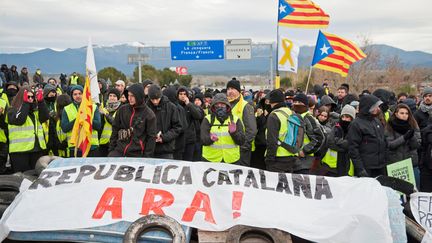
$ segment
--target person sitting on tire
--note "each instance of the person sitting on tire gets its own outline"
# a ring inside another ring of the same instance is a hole
[[[10,160],[13,172],[22,172],[34,169],[36,162],[41,156],[45,155],[46,146],[42,124],[49,119],[49,112],[45,103],[42,89],[40,89],[35,92],[28,86],[23,86],[18,92],[12,101],[11,106],[7,114],[8,124],[9,150]]]
[[[215,95],[210,106],[210,113],[206,116],[201,125],[201,139],[203,146],[203,152],[202,156],[205,161],[216,162],[221,162],[235,164],[239,162],[240,158],[240,147],[245,141],[245,135],[243,129],[243,125],[240,119],[231,113],[231,106],[225,94],[221,93]]]

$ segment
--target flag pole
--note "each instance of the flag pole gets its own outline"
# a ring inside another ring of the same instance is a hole
[[[277,31],[276,48],[276,66],[275,64],[276,72],[276,77],[273,83],[273,87],[277,86],[276,85],[276,82],[280,82],[279,71],[278,67],[279,57],[278,53],[279,51],[279,0],[278,1],[277,8],[278,13],[277,18]]]
[[[310,66],[310,70],[309,73],[306,87],[305,94],[307,94],[309,85],[312,72],[312,70],[313,66]]]

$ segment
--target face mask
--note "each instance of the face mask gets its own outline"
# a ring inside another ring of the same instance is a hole
[[[348,126],[349,126],[351,122],[342,120],[341,119],[339,123],[343,130],[346,131],[348,130]]]
[[[285,103],[288,108],[292,108],[292,102],[285,102]]]
[[[7,96],[12,97],[14,97],[18,92],[18,90],[14,89],[7,89],[6,92]]]
[[[218,107],[215,109],[215,113],[218,118],[226,118],[227,116],[227,108],[225,107]]]
[[[46,101],[51,103],[55,102],[57,97],[55,96],[53,97],[46,97],[45,99]]]

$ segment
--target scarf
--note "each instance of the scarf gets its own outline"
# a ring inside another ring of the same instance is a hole
[[[422,112],[430,114],[429,115],[429,117],[432,117],[432,105],[427,105],[423,103],[425,102],[421,102],[421,103],[419,107],[419,108]]]
[[[409,125],[408,121],[401,120],[397,118],[394,118],[389,121],[390,126],[391,124],[392,129],[398,133],[403,135],[404,134],[411,128],[410,123]]]

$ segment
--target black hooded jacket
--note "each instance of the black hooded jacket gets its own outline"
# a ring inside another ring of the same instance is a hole
[[[369,109],[380,100],[375,95],[364,95],[360,100],[359,113],[356,119],[352,122],[348,131],[349,155],[353,162],[357,174],[360,170],[367,169],[380,169],[386,166],[386,142],[384,134],[384,128],[381,122],[376,118],[371,115]]]
[[[132,92],[136,99],[136,105],[134,106],[127,104],[120,107],[117,112],[112,127],[112,134],[110,140],[110,144],[109,151],[115,151],[123,156],[140,157],[152,157],[155,147],[155,140],[157,131],[156,124],[156,116],[144,102],[144,92],[141,84],[134,84],[128,88],[128,92]],[[120,129],[128,129],[133,127],[133,130],[131,138],[127,140],[119,140],[118,133]]]
[[[156,116],[157,124],[157,132],[161,131],[162,143],[157,143],[155,149],[155,154],[167,154],[165,153],[173,154],[175,149],[175,143],[176,139],[182,131],[182,126],[179,118],[178,111],[177,107],[172,103],[171,103],[167,97],[163,95],[158,106],[154,106],[150,99],[147,104]]]
[[[190,102],[186,105],[186,104],[180,101],[179,102],[180,104],[183,108],[185,112],[187,124],[187,126],[184,130],[185,136],[185,143],[187,144],[191,144],[196,142],[196,130],[195,126],[196,122],[194,121],[198,120],[201,121],[204,117],[204,111],[193,103],[193,99],[191,97],[189,98]],[[180,91],[184,91],[188,92],[187,88],[183,86],[181,86],[177,91],[177,98]]]
[[[186,112],[184,108],[179,104],[177,97],[177,92],[175,88],[176,87],[169,87],[163,91],[163,95],[164,95],[177,107],[180,123],[182,125],[182,129],[179,135],[176,139],[175,144],[175,151],[183,153],[185,145],[185,136],[184,132],[188,125],[186,118]]]

